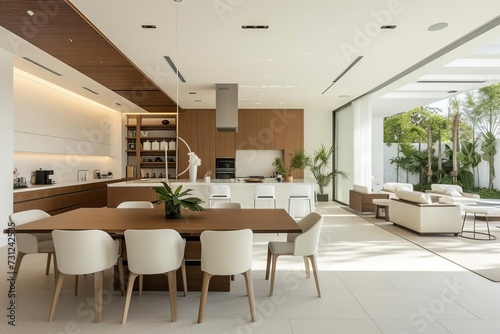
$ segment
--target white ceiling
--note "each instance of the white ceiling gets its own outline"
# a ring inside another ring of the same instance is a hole
[[[71,0],[73,4],[124,54],[142,71],[184,109],[215,108],[215,83],[239,83],[239,108],[302,108],[309,112],[333,110],[381,85],[496,17],[500,11],[500,2],[495,0],[460,1],[404,0],[317,0],[313,2],[282,0],[211,0],[185,0],[178,2],[171,0]],[[374,94],[375,115],[387,115],[452,96],[451,89],[461,92],[499,81],[500,33],[497,27],[395,81]],[[478,76],[487,82],[472,84],[417,84],[416,80],[470,80]],[[487,68],[486,61],[464,67],[445,66],[458,58],[494,58]],[[170,56],[187,82],[178,84],[175,74],[162,57]],[[323,94],[337,76],[359,55],[363,57],[350,71]],[[241,25],[270,25],[268,30],[242,30]],[[440,22],[448,22],[448,27],[439,31],[429,31],[427,27]],[[394,30],[379,30],[382,24],[398,25]],[[118,99],[117,94],[109,93],[107,105]],[[155,24],[157,29],[142,29],[141,24]],[[24,61],[16,61],[19,67],[30,66]],[[78,43],[78,35],[72,41]],[[72,80],[84,80],[76,77]]]

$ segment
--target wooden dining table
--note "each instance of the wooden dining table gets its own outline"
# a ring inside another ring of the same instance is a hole
[[[177,231],[187,240],[185,254],[189,290],[198,292],[201,288],[202,274],[200,265],[201,253],[201,244],[198,238],[202,232],[208,230],[225,231],[229,230],[250,229],[255,233],[302,233],[301,228],[293,218],[283,209],[206,209],[206,211],[196,212],[182,209],[180,219],[166,219],[162,205],[151,209],[123,208],[81,208],[25,224],[15,227],[15,233],[50,233],[54,230],[89,230],[96,229],[104,231],[119,239],[123,238],[123,233],[129,229],[173,229]],[[144,279],[144,290],[166,290],[165,278],[158,275],[146,275]],[[213,277],[210,284],[210,291],[230,291],[230,277]],[[126,260],[126,244],[122,256]],[[179,284],[179,289],[183,288]]]

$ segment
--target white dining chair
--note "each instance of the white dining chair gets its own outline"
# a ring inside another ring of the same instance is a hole
[[[201,243],[201,269],[203,273],[203,279],[199,311],[198,320],[198,324],[203,321],[204,310],[208,292],[209,283],[212,276],[219,275],[228,275],[243,274],[245,278],[252,323],[256,321],[253,287],[251,275],[252,259],[252,252],[253,232],[249,229],[229,231],[206,231],[202,232],[200,237]]]
[[[102,307],[103,274],[105,270],[110,268],[117,264],[120,278],[120,286],[123,296],[124,292],[124,283],[122,259],[119,253],[119,244],[118,240],[113,240],[109,234],[100,230],[69,231],[63,230],[54,230],[52,233],[58,267],[58,273],[49,315],[48,322],[52,321],[57,303],[64,280],[67,275],[75,275],[94,274],[95,321],[97,323],[101,322]]]
[[[241,204],[236,202],[215,202],[214,204],[213,202],[212,208],[227,209],[241,209]]]
[[[154,208],[154,206],[151,202],[145,201],[126,201],[121,203],[116,207],[119,208]]]
[[[154,208],[154,206],[151,202],[147,201],[124,201],[126,202],[122,202],[116,207],[121,209],[128,208],[139,208],[150,209]],[[139,291],[140,295],[142,295],[143,283],[143,276],[139,274]],[[120,246],[123,248],[123,244],[121,242]],[[76,289],[75,292],[76,294]]]
[[[25,255],[32,254],[47,253],[46,274],[47,276],[49,272],[51,259],[55,252],[52,237],[50,233],[18,233],[16,236],[17,254],[14,272],[17,276],[22,260]],[[18,226],[27,223],[46,218],[51,217],[49,214],[41,210],[33,209],[14,213],[9,216],[10,225]],[[54,276],[56,276],[57,270],[57,263],[54,259]]]
[[[272,297],[274,288],[277,258],[282,255],[303,256],[306,272],[306,277],[310,278],[310,269],[309,260],[313,270],[318,297],[322,297],[321,296],[317,272],[317,266],[315,254],[317,253],[321,228],[323,221],[323,217],[317,213],[312,212],[298,222],[304,232],[297,234],[288,233],[286,242],[272,241],[268,243],[268,249],[266,271],[266,281],[269,277],[269,272],[272,264],[271,274],[270,293]]]
[[[231,202],[231,195],[230,186],[228,185],[214,184],[209,186],[210,187],[209,207],[212,207],[212,202],[214,202],[214,204],[218,202],[223,201]]]
[[[256,208],[256,202],[259,200],[273,200],[274,204],[274,208],[276,208],[276,204],[275,187],[274,185],[265,185],[259,184],[255,186],[254,195],[254,208]]]
[[[309,207],[309,213],[312,212],[311,199],[311,186],[308,185],[296,184],[291,185],[290,190],[288,201],[288,213],[293,217],[295,217],[295,201],[308,201]]]
[[[176,295],[177,291],[176,272],[181,267],[183,280],[184,296],[187,296],[187,288],[186,271],[184,258],[184,254],[186,242],[177,231],[170,229],[157,229],[153,230],[126,230],[124,234],[127,251],[128,268],[130,272],[123,315],[122,324],[126,323],[135,278],[140,275],[167,274],[169,287],[171,314],[171,322],[177,321],[177,304]]]

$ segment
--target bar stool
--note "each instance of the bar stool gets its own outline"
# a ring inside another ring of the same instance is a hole
[[[274,202],[274,208],[276,208],[275,185],[256,185],[254,193],[254,208],[256,208],[256,201],[259,200],[273,200]]]
[[[228,185],[211,185],[210,188],[209,207],[212,207],[212,201],[225,200],[226,200],[231,203],[231,197],[230,186]]]
[[[308,201],[309,207],[309,213],[313,212],[312,211],[311,202],[311,187],[308,185],[302,185],[298,184],[300,185],[292,185],[290,191],[288,202],[288,213],[293,217],[295,217],[294,212],[294,202],[298,200],[300,200],[304,201],[304,200]]]

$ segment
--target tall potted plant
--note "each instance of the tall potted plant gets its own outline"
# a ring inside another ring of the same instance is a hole
[[[205,211],[205,208],[200,205],[203,201],[196,197],[185,197],[191,195],[192,189],[188,189],[182,192],[182,185],[176,188],[174,192],[168,183],[162,182],[162,186],[153,188],[157,194],[157,199],[151,203],[156,204],[165,203],[165,219],[171,219],[180,218],[181,208],[182,206],[192,211]]]
[[[329,163],[334,152],[334,147],[332,146],[328,149],[322,144],[320,148],[316,151],[315,151],[313,156],[307,159],[307,166],[309,166],[317,182],[319,189],[319,194],[317,194],[318,201],[328,201],[328,194],[324,194],[324,189],[328,186],[335,176],[340,175],[345,179],[349,176],[346,172],[340,171],[335,169],[330,171]]]
[[[284,175],[284,182],[293,182],[293,177],[292,175],[294,170],[299,169],[304,169],[307,165],[308,158],[304,150],[300,150],[294,152],[290,154],[290,162],[287,168],[282,158],[276,157],[272,164],[275,168],[277,173]]]

